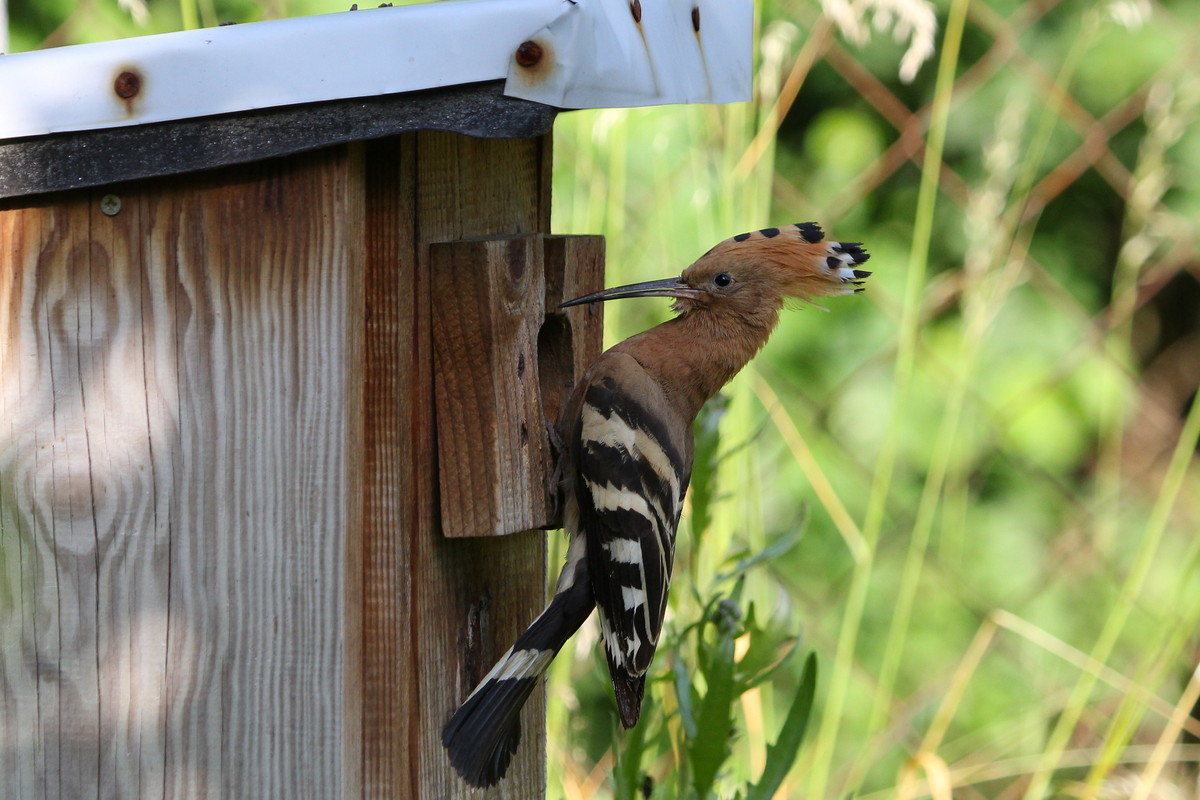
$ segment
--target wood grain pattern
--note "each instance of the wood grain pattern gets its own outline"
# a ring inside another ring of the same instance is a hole
[[[550,139],[483,141],[425,132],[196,176],[110,188],[124,201],[119,216],[99,213],[99,192],[78,192],[0,207],[0,798],[358,797],[479,798],[451,771],[440,746],[440,726],[475,682],[541,608],[547,579],[544,535],[534,530],[494,540],[450,540],[442,535],[436,474],[430,242],[543,233],[549,225]],[[505,784],[485,796],[535,798],[544,792],[544,700],[538,694],[526,710],[526,737]],[[577,351],[585,336],[538,335]]]
[[[547,418],[557,422],[562,405],[585,371],[603,350],[603,303],[595,303],[563,309],[559,307],[565,301],[601,290],[604,284],[605,240],[603,236],[587,235],[553,235],[544,237],[545,315],[538,342],[539,376],[544,411]]]
[[[0,795],[7,798],[114,797],[335,797],[355,788],[359,755],[354,703],[345,700],[348,676],[357,670],[357,641],[345,624],[357,591],[358,470],[346,449],[362,440],[358,386],[361,325],[347,326],[348,311],[361,305],[362,191],[354,150],[339,150],[184,180],[117,187],[124,209],[114,218],[100,214],[97,193],[77,193],[0,211],[0,696]]]
[[[551,512],[548,486],[553,467],[541,402],[538,369],[538,339],[544,318],[545,294],[541,236],[529,236],[433,243],[429,249],[432,277],[433,335],[439,488],[442,531],[447,536],[500,535],[547,526]]]
[[[423,404],[418,386],[421,358],[420,333],[416,331],[417,285],[415,250],[415,135],[366,144],[366,210],[364,387],[364,482],[361,637],[363,642],[361,684],[362,796],[366,798],[420,797],[412,755],[419,720],[417,686],[420,663],[412,651],[413,575],[410,531],[419,515],[421,470],[414,446],[413,419]]]
[[[440,743],[441,726],[486,670],[535,616],[545,601],[547,577],[544,533],[528,532],[505,537],[451,540],[442,535],[431,474],[424,474],[415,502],[420,512],[413,520],[412,568],[414,576],[411,653],[422,661],[417,676],[420,721],[413,744],[414,798],[538,798],[544,796],[544,694],[537,691],[524,712],[525,735],[506,780],[486,794],[469,788],[451,769]],[[424,402],[424,411],[414,419],[411,451],[419,463],[429,464],[434,457],[431,316],[428,243],[479,237],[511,236],[548,231],[548,203],[542,195],[548,185],[550,138],[519,140],[475,140],[449,133],[417,133],[417,178],[416,249],[419,296],[415,329],[421,358],[412,386]]]
[[[562,404],[588,365],[600,354],[602,330],[602,304],[560,309],[561,302],[598,289],[603,282],[603,237],[526,235],[519,237],[468,240],[431,244],[433,335],[440,509],[443,535],[454,537],[502,535],[535,528],[557,527],[551,495],[555,464],[547,428],[556,421]]]

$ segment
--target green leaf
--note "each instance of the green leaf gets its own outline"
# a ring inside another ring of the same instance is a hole
[[[689,748],[692,765],[693,783],[697,797],[702,799],[708,796],[720,768],[728,757],[730,733],[732,727],[733,707],[736,697],[734,690],[734,664],[735,641],[738,630],[736,604],[727,600],[719,604],[710,618],[717,629],[717,640],[713,645],[701,648],[709,651],[705,673],[707,691],[701,703],[696,735]]]
[[[768,746],[765,766],[758,782],[751,788],[746,800],[770,800],[795,762],[798,752],[809,722],[817,681],[817,655],[813,653],[806,659],[798,689],[778,738],[774,744]]]
[[[716,496],[716,473],[720,440],[720,421],[729,408],[729,397],[723,394],[718,394],[703,406],[694,424],[694,451],[692,472],[690,481],[691,505],[690,521],[692,534],[698,548],[700,537],[709,527],[712,517],[711,508]]]
[[[800,637],[786,632],[782,628],[774,627],[763,628],[758,625],[755,614],[755,606],[750,604],[743,627],[744,635],[748,636],[748,647],[737,664],[735,675],[737,693],[742,694],[760,684],[779,668],[795,650],[799,644]]]
[[[807,526],[808,518],[808,508],[805,504],[801,510],[801,518],[794,529],[777,537],[773,542],[760,550],[750,553],[743,551],[739,553],[731,568],[718,574],[714,580],[715,585],[731,579],[744,577],[745,573],[760,564],[774,560],[786,554],[798,543],[803,536]]]
[[[713,648],[706,643],[705,634],[710,625],[720,629],[719,620],[729,617],[725,610],[728,606],[729,600],[717,593],[705,604],[698,621],[689,626],[687,631],[696,633],[696,659],[700,672],[707,677]]]
[[[614,781],[614,800],[641,800],[641,766],[646,746],[646,731],[650,727],[651,707],[651,699],[648,695],[643,702],[642,720],[623,737],[625,742],[623,747],[619,745],[620,736],[613,736],[618,743],[614,750],[616,763],[613,775]]]
[[[676,651],[672,666],[676,696],[679,708],[680,719],[687,739],[691,740],[696,739],[698,728],[694,712],[694,688],[687,670],[685,660],[680,653]]]
[[[745,582],[745,576],[741,575],[737,580],[729,596],[728,601],[717,605],[726,609],[735,627],[740,620],[741,615],[740,608]]]

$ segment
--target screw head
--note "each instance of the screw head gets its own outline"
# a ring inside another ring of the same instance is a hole
[[[117,96],[123,99],[130,99],[136,96],[140,92],[141,84],[141,77],[135,72],[127,70],[120,73],[114,81],[114,91]]]
[[[119,196],[112,194],[107,194],[100,199],[100,209],[102,213],[108,216],[115,216],[122,210],[122,202]]]
[[[533,41],[525,41],[519,45],[515,53],[515,57],[518,64],[524,67],[530,67],[534,66],[540,62],[543,56],[543,49],[539,44]]]

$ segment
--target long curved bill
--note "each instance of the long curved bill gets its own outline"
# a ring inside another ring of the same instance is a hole
[[[676,277],[609,288],[573,299],[561,304],[561,308],[616,299],[643,297],[660,297],[687,298],[696,296],[697,290],[689,286],[681,277]]]

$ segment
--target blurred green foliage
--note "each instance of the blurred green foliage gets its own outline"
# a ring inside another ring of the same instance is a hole
[[[785,797],[928,793],[905,782],[917,755],[936,754],[955,790],[984,796],[1097,792],[1114,771],[1154,771],[1186,782],[1178,751],[1158,762],[1149,745],[1177,740],[1166,720],[1197,660],[1200,607],[1194,431],[1183,427],[1199,382],[1196,182],[1199,9],[1185,3],[1013,2],[969,3],[949,115],[927,262],[911,250],[937,64],[927,63],[909,85],[896,75],[904,45],[879,32],[860,46],[837,37],[812,2],[763,2],[756,102],[748,107],[583,111],[559,119],[555,221],[560,230],[607,233],[612,284],[675,274],[714,242],[740,230],[815,218],[839,237],[867,240],[876,270],[865,298],[791,312],[757,362],[730,386],[716,483],[692,495],[705,537],[681,542],[678,573],[707,588],[723,554],[786,537],[806,503],[814,509],[804,542],[753,570],[746,595],[784,629],[803,632],[830,683],[817,692],[818,728],[784,787]],[[770,731],[780,726],[800,667],[793,663],[760,692],[740,698],[732,756],[716,782],[717,796],[730,797],[754,775]],[[565,748],[551,762],[552,796],[587,797],[595,754]],[[607,308],[613,341],[664,318],[661,304]],[[794,101],[778,98],[807,45],[820,51]],[[696,620],[702,603],[679,580],[672,601],[679,620]],[[918,326],[910,375],[897,362],[907,312]],[[577,662],[554,665],[557,692],[569,694],[583,677]],[[658,781],[687,768],[682,754],[646,765]],[[906,308],[906,285],[919,265],[924,273],[917,308]],[[573,733],[592,727],[590,716],[550,713]],[[771,407],[782,407],[801,442],[792,442]],[[1173,509],[1158,533],[1152,518],[1156,504]],[[848,532],[836,522],[839,503],[853,520]],[[789,101],[772,137],[772,108]],[[832,496],[815,490],[818,477],[830,482]],[[937,5],[941,33],[949,4]]]
[[[1200,656],[1200,505],[1194,459],[1200,374],[1200,125],[1200,5],[1188,0],[972,0],[967,5],[952,89],[936,84],[952,0],[936,1],[937,51],[908,84],[897,73],[909,43],[902,22],[920,19],[921,1],[851,5],[870,38],[857,42],[824,17],[818,0],[759,0],[755,96],[750,104],[572,112],[556,123],[554,229],[607,235],[610,284],[674,275],[715,242],[744,230],[813,218],[835,236],[868,242],[875,272],[866,295],[787,313],[771,343],[701,423],[694,492],[679,544],[670,618],[639,729],[619,734],[595,629],[586,628],[551,669],[550,796],[755,797],[1098,797],[1128,774],[1148,797],[1154,780],[1195,781],[1184,765],[1200,756],[1176,746],[1187,720],[1185,688]],[[314,0],[40,1],[10,3],[13,50],[170,30],[183,26],[343,10],[348,4]],[[641,300],[608,307],[610,342],[666,318],[665,303]],[[925,171],[935,99],[948,103],[942,163]],[[822,664],[819,688],[811,661],[766,655],[792,651],[800,635]],[[922,181],[936,203],[922,217]]]

